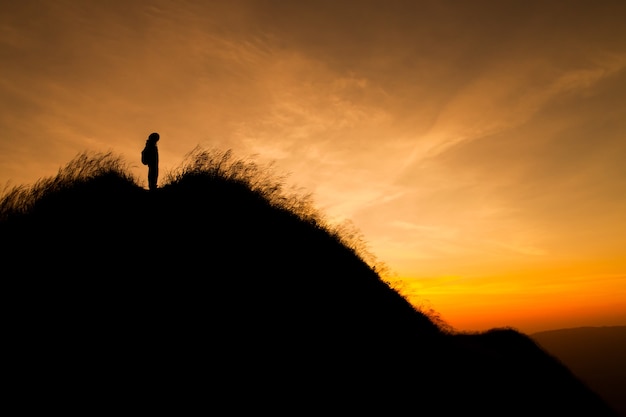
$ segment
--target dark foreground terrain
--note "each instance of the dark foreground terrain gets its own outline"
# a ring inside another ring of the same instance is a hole
[[[456,334],[446,331],[396,293],[342,236],[330,230],[312,210],[281,195],[279,186],[262,180],[250,166],[200,152],[176,175],[169,177],[156,192],[147,192],[106,156],[74,161],[53,180],[9,193],[0,203],[0,228],[5,306],[5,397],[25,413],[42,408],[49,412],[182,413],[317,415],[530,416],[616,416],[606,403],[568,369],[528,337],[511,329],[497,329],[479,334]]]

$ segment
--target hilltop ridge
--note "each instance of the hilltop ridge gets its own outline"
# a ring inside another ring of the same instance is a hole
[[[255,164],[233,158],[230,152],[197,150],[152,193],[142,188],[125,170],[121,160],[111,155],[81,155],[56,175],[31,187],[18,187],[0,199],[0,228],[6,289],[11,295],[10,356],[16,364],[14,395],[41,396],[58,405],[88,401],[91,407],[114,408],[125,401],[142,410],[224,409],[234,412],[270,412],[297,414],[316,412],[453,415],[462,413],[488,415],[547,415],[577,413],[598,416],[615,416],[613,411],[556,359],[545,352],[528,337],[512,329],[496,329],[479,334],[455,334],[443,328],[389,286],[344,235],[328,226],[311,205],[285,193],[280,183]]]

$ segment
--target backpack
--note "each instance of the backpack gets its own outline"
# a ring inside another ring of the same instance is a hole
[[[146,147],[142,150],[141,155],[141,161],[143,165],[148,165],[148,156],[149,152],[146,145]]]

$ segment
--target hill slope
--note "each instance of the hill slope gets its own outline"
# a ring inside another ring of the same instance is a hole
[[[282,194],[280,185],[265,178],[254,166],[230,159],[230,154],[198,152],[156,192],[148,192],[136,184],[110,155],[78,158],[55,178],[11,192],[0,201],[0,222],[5,290],[10,296],[9,357],[12,361],[13,398],[37,398],[50,408],[87,407],[94,409],[157,411],[195,409],[235,412],[312,413],[364,413],[436,415],[615,415],[598,396],[529,338],[511,329],[498,329],[480,334],[449,334],[391,289],[343,238],[328,228],[311,209]]]

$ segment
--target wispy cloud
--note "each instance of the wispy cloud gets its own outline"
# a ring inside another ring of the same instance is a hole
[[[461,142],[474,140],[516,128],[526,123],[549,103],[564,94],[583,93],[601,81],[626,69],[626,54],[608,55],[601,53],[594,63],[590,63],[584,68],[573,67],[560,70],[552,69],[549,62],[515,62],[514,66],[498,65],[480,77],[471,81],[465,86],[441,108],[436,121],[427,132],[415,138],[416,143],[413,150],[404,161],[403,166],[408,167],[421,160],[435,157]]]

